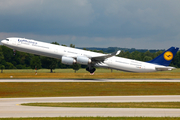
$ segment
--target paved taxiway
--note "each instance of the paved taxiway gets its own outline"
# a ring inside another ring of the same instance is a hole
[[[80,116],[95,116],[93,117],[100,116],[106,117],[109,116],[115,117],[122,116],[129,116],[133,117],[135,116],[156,117],[180,117],[180,109],[173,109],[141,108],[79,108],[57,107],[41,107],[23,106],[19,105],[23,103],[46,102],[180,102],[180,95],[166,95],[164,96],[101,96],[79,97],[49,97],[27,98],[0,98],[0,118],[8,117],[46,117],[73,116],[75,117]],[[87,80],[74,80],[44,79],[46,80],[38,79],[1,79],[0,82],[180,82],[180,80],[161,80],[163,79],[157,80],[130,80],[115,79]]]

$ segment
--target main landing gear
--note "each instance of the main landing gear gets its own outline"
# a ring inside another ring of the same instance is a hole
[[[96,69],[95,68],[91,68],[89,67],[85,69],[87,70],[86,71],[90,72],[91,75],[93,75]]]

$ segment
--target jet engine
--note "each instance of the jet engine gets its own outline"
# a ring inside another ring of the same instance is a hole
[[[77,63],[87,65],[90,63],[91,63],[91,59],[87,58],[89,57],[82,56],[78,56],[77,59]]]
[[[61,60],[62,63],[64,64],[71,65],[77,62],[76,61],[74,58],[68,57],[63,56]]]

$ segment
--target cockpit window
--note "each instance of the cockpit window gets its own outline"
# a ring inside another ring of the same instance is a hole
[[[5,39],[8,41],[9,41],[9,39]]]

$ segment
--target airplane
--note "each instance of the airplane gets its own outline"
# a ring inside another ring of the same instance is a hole
[[[80,64],[89,66],[85,69],[92,74],[94,74],[95,70],[96,70],[95,67],[100,67],[113,69],[130,72],[146,72],[165,71],[175,69],[175,67],[168,66],[176,54],[179,49],[178,47],[171,47],[153,60],[146,62],[139,61],[120,57],[115,56],[120,53],[120,50],[110,54],[106,54],[98,53],[90,51],[68,47],[37,41],[30,39],[23,38],[11,37],[12,38],[7,38],[1,41],[2,44],[14,50],[16,50],[33,54],[40,55],[53,58],[60,59],[63,64],[71,65],[76,64]]]

